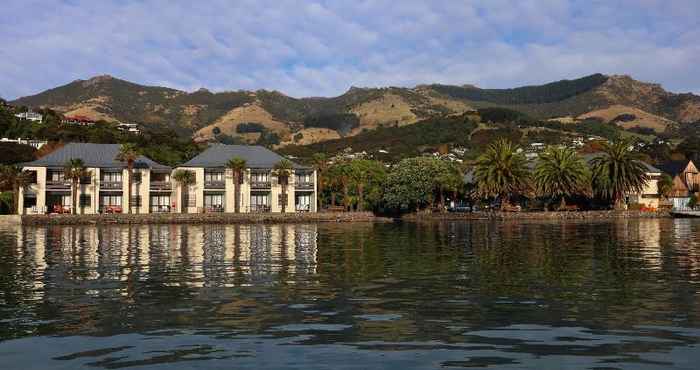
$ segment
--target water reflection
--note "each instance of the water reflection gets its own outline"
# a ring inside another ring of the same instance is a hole
[[[464,222],[424,224],[188,225],[29,227],[0,230],[0,362],[18,367],[114,368],[205,361],[209,368],[230,368],[232,358],[240,368],[373,368],[383,364],[388,368],[474,367],[479,368],[579,368],[691,368],[700,358],[700,245],[700,223],[688,220],[623,220],[612,222],[520,223]],[[41,356],[21,356],[39,344]]]

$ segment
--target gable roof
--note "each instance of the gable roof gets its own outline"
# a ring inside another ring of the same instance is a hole
[[[82,143],[69,143],[61,148],[37,160],[22,164],[28,167],[62,167],[71,159],[79,158],[84,162],[86,167],[101,168],[126,168],[126,162],[120,162],[115,159],[119,152],[120,148],[120,144],[104,144]],[[170,170],[170,167],[156,162],[144,156],[138,156],[134,166],[136,168],[144,168]]]
[[[273,168],[274,165],[285,158],[274,152],[262,146],[213,144],[203,152],[181,166],[184,167],[223,168],[230,159],[236,157],[244,159],[248,168]],[[309,167],[303,166],[293,163],[294,168],[300,169]]]
[[[681,161],[671,161],[663,163],[659,166],[662,171],[674,177],[682,173],[688,166],[690,162],[689,160],[685,160]]]

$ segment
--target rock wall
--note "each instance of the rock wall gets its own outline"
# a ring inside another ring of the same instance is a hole
[[[378,217],[370,212],[322,212],[317,213],[280,214],[276,213],[245,214],[225,213],[193,214],[109,214],[91,215],[24,215],[21,219],[22,224],[27,225],[78,225],[101,224],[225,224],[248,223],[295,223],[330,222],[386,222],[392,219]]]
[[[476,219],[507,220],[588,220],[611,219],[650,218],[671,218],[669,212],[653,212],[631,211],[611,211],[554,212],[485,212],[463,213],[447,213],[413,214],[402,217],[408,220],[453,220]]]

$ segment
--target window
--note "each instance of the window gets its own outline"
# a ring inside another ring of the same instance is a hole
[[[156,212],[170,212],[170,195],[150,195],[150,211],[155,213]]]
[[[151,182],[170,182],[170,174],[166,173],[151,173]]]
[[[65,207],[70,207],[72,203],[71,195],[67,194],[65,195],[60,195],[61,205]]]
[[[133,183],[141,183],[142,179],[142,173],[139,171],[137,171],[133,173]]]
[[[80,184],[91,184],[91,176],[85,176],[80,178]]]
[[[121,206],[122,204],[122,196],[120,195],[101,195],[100,198],[100,205],[104,207],[105,206]]]
[[[260,183],[269,182],[269,174],[266,172],[255,172],[251,173],[251,182],[256,182]]]
[[[64,182],[64,172],[62,171],[58,171],[54,170],[52,171],[48,171],[47,174],[47,182],[61,183]]]
[[[101,175],[101,181],[104,182],[122,182],[122,174],[121,172],[117,172],[111,171],[113,172],[102,172]]]
[[[223,208],[224,204],[224,198],[223,194],[205,194],[204,199],[204,206],[207,208]]]
[[[152,195],[150,198],[150,202],[151,206],[170,206],[170,196],[168,195]]]
[[[80,196],[79,203],[80,207],[90,207],[91,205],[91,196],[86,194],[81,194]]]
[[[296,174],[295,181],[297,183],[311,183],[312,181],[312,174],[310,173],[298,173],[300,174]]]
[[[212,171],[210,172],[205,172],[204,177],[204,181],[207,182],[223,182],[224,180],[224,173],[219,171]]]
[[[270,201],[269,200],[269,194],[251,194],[251,206],[260,205],[269,205]]]
[[[311,195],[309,194],[303,194],[301,195],[297,195],[297,199],[296,204],[298,205],[307,206],[311,204]]]

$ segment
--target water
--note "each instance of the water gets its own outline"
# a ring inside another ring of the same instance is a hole
[[[700,222],[687,220],[624,220],[611,222],[543,223],[460,222],[425,224],[366,224],[185,226],[173,225],[86,227],[5,228],[0,230],[0,369],[240,369],[423,369],[446,368],[530,369],[698,369],[700,351]]]

